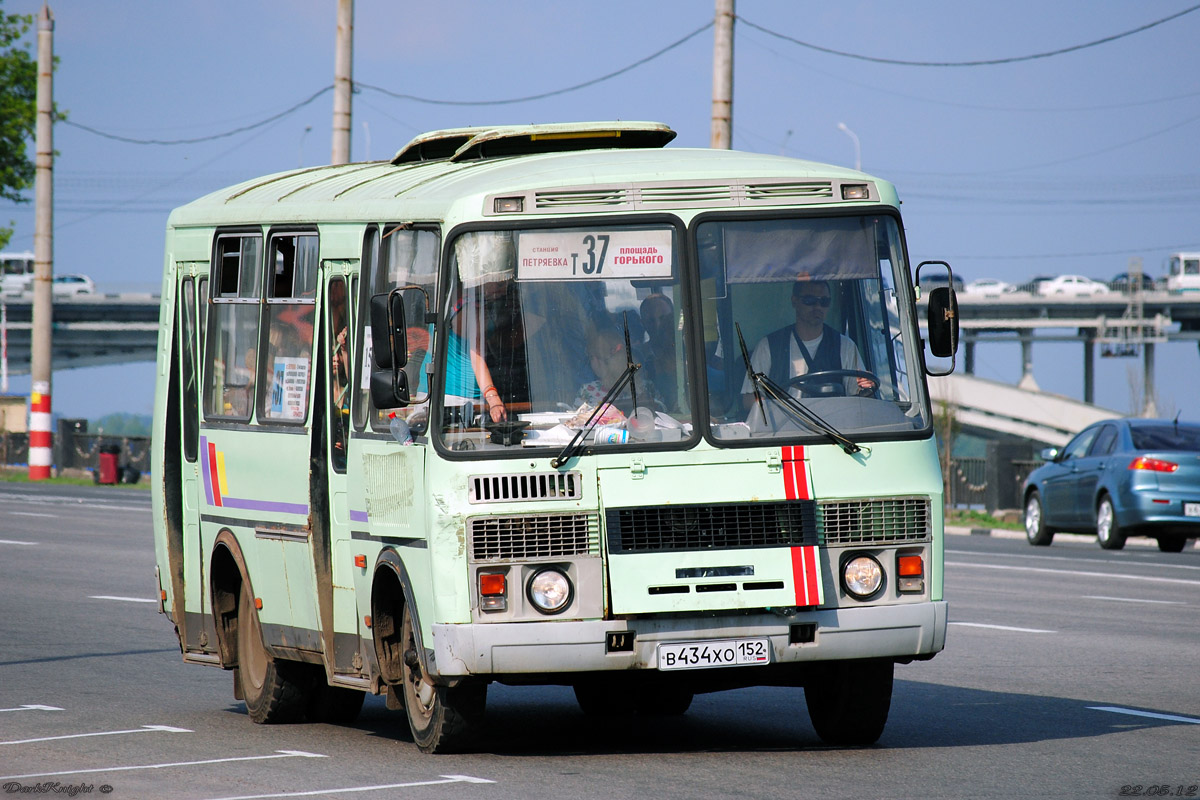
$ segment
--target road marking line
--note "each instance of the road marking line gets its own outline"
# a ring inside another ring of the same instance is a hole
[[[949,622],[948,625],[954,625],[972,627],[1019,632],[1040,633],[1056,633],[1056,631],[1050,630],[1017,627],[979,623],[963,622]]]
[[[25,545],[36,545],[36,542],[9,540],[0,539],[0,544]]]
[[[339,794],[344,793],[357,793],[382,790],[459,783],[466,783],[489,784],[495,781],[469,776],[459,775],[442,775],[443,780],[436,780],[402,783],[326,789],[306,791],[234,796],[212,799],[216,800],[264,800],[268,798],[305,797]]]
[[[0,712],[30,710],[53,711],[62,711],[62,708],[45,705],[33,704],[26,704],[18,707],[8,708],[0,708]]]
[[[32,512],[11,511],[10,514],[14,516],[40,517],[49,518],[54,518],[58,515],[53,514]]]
[[[1068,561],[1079,564],[1080,560],[1077,556],[1056,556],[1043,553],[1035,554],[1006,553],[986,554],[975,551],[946,548],[944,552],[948,555],[956,555],[977,556],[994,555],[999,558],[1047,561]],[[1087,562],[1096,562],[1106,564],[1127,564],[1131,560],[1124,556],[1137,556],[1152,557],[1158,554],[1150,553],[1136,553],[1126,550],[1121,558],[1088,558]],[[1161,569],[1176,569],[1200,571],[1200,566],[1185,564],[1178,564],[1167,562],[1160,562],[1145,565]]]
[[[271,755],[235,757],[184,762],[129,766],[120,766],[20,775],[0,776],[0,780],[14,780],[30,778],[52,777],[81,774],[114,772],[169,768],[174,767],[250,761],[267,760],[298,757],[325,758],[329,756],[301,751],[280,750]]]
[[[1181,601],[1173,601],[1127,598],[1103,596],[1082,596],[1083,599],[1091,599],[1124,602],[1158,604],[1188,605]]]
[[[99,595],[101,596],[89,596],[89,599],[95,599],[119,601],[145,603],[156,603],[159,601],[153,598],[142,598],[115,596]]]
[[[946,561],[944,566],[969,567],[1003,570],[1020,571],[1067,575],[1078,577],[1096,577],[1108,579],[1118,578],[1120,579],[1200,586],[1200,581],[1194,580],[1125,574],[1058,569],[986,564],[967,562],[956,562]]]
[[[195,732],[191,730],[162,725],[147,725],[137,729],[97,732],[46,737],[21,740],[0,741],[0,746],[7,745],[15,745],[69,739],[138,733],[157,732]]]
[[[1143,717],[1193,724],[1200,724],[1200,719],[1190,717],[1148,712],[1118,707],[1104,706],[1092,706],[1088,709],[1129,715]]]

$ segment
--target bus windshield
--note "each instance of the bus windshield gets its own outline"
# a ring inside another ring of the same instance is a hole
[[[704,220],[696,228],[702,297],[700,322],[704,330],[712,435],[720,444],[739,441],[821,436],[806,410],[845,436],[888,436],[926,428],[919,372],[918,339],[909,314],[900,313],[906,268],[898,224],[892,216],[876,214],[775,219]],[[746,370],[743,352],[749,354],[752,369]]]
[[[473,231],[460,235],[451,246],[451,283],[443,312],[445,389],[440,434],[443,445],[449,450],[492,450],[511,446],[564,447],[582,430],[582,444],[600,446],[683,440],[692,436],[692,415],[688,405],[687,350],[680,278],[680,237],[674,226],[658,225],[563,227],[501,231]]]

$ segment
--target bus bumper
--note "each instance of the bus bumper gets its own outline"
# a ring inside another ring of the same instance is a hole
[[[833,609],[797,613],[785,617],[767,613],[748,616],[702,618],[645,618],[587,621],[557,621],[496,624],[434,624],[431,671],[440,676],[528,674],[658,669],[657,646],[662,643],[695,642],[730,639],[768,638],[775,664],[875,657],[909,658],[933,655],[944,648],[947,619],[946,601],[902,605]],[[633,632],[633,649],[623,652],[607,652],[606,641],[608,633]],[[794,642],[795,637],[812,641]]]

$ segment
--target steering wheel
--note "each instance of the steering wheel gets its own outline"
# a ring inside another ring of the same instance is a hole
[[[815,385],[824,385],[837,384],[848,378],[866,378],[874,382],[874,386],[868,395],[857,395],[861,396],[869,396],[878,399],[878,388],[880,383],[877,375],[868,371],[841,369],[815,371],[791,378],[787,384],[789,388],[796,388],[808,394],[808,390]],[[815,394],[820,397],[820,392]]]

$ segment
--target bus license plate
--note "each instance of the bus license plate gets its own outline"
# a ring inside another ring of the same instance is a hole
[[[770,664],[770,646],[768,640],[764,639],[741,639],[686,643],[660,644],[657,651],[659,670],[673,670]]]
[[[1185,516],[1194,517],[1200,517],[1200,502],[1186,502],[1183,504],[1184,508],[1184,512]]]

